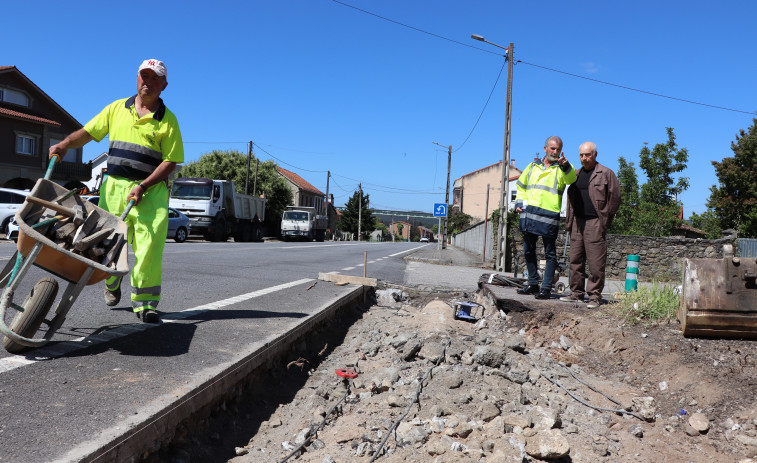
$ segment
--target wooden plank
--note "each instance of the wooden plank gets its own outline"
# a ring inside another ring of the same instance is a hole
[[[354,284],[364,286],[377,287],[377,279],[373,278],[368,278],[362,277],[328,273],[318,273],[318,279],[324,281],[332,282],[338,285],[341,284]]]
[[[97,232],[81,239],[75,244],[74,249],[78,251],[83,251],[106,239],[114,230],[111,226],[100,230]]]

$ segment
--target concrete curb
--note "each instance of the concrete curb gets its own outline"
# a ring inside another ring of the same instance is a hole
[[[289,349],[312,330],[332,317],[338,310],[364,302],[365,288],[355,285],[351,291],[326,303],[312,315],[285,333],[273,336],[259,343],[237,360],[225,365],[211,377],[202,378],[198,384],[190,385],[179,393],[170,396],[172,400],[166,405],[166,396],[161,397],[163,405],[139,422],[126,422],[114,429],[105,430],[100,436],[75,448],[56,462],[112,462],[135,461],[142,455],[158,450],[162,444],[170,441],[177,426],[189,419],[202,410],[206,410],[227,397],[232,396],[239,385],[248,382],[258,368],[270,362]]]

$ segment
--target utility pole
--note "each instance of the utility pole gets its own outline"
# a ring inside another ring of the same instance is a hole
[[[256,159],[256,166],[254,178],[253,187],[253,195],[257,195],[256,191],[257,177],[258,175],[259,159]]]
[[[446,249],[447,239],[448,226],[449,210],[449,194],[450,178],[451,164],[452,144],[447,147],[448,151],[448,159],[447,178],[445,198],[445,206],[447,210],[447,213],[444,219],[442,238],[442,249]],[[444,147],[444,146],[436,142],[431,142],[437,145]]]
[[[249,142],[248,143],[248,154],[247,165],[245,183],[245,194],[249,195],[249,180],[250,168],[252,149],[252,141],[251,141]]]
[[[359,183],[359,207],[358,228],[358,234],[357,241],[360,241],[361,235],[362,209],[362,196],[363,196],[361,183]]]
[[[500,217],[498,231],[498,236],[499,244],[497,250],[497,255],[496,264],[497,270],[501,272],[505,271],[506,250],[507,242],[507,216],[509,209],[509,192],[511,133],[512,93],[513,65],[513,58],[514,44],[510,42],[507,52],[506,58],[508,62],[508,72],[506,102],[505,127],[505,136],[503,152],[503,163],[502,186],[500,204]]]
[[[511,42],[507,48],[486,40],[481,36],[474,34],[470,37],[476,40],[488,43],[506,51],[504,56],[508,63],[508,74],[506,100],[505,127],[503,154],[503,165],[501,185],[501,193],[499,209],[500,211],[500,219],[498,229],[498,237],[497,256],[495,262],[495,267],[497,271],[504,271],[505,267],[507,234],[507,214],[509,210],[510,143],[511,135],[512,91],[513,70],[514,56],[514,44]]]
[[[329,205],[329,189],[330,171],[327,171],[327,184],[326,189],[325,204],[324,202],[325,208],[325,214],[327,221],[327,228],[331,227],[330,226],[329,215],[330,210]],[[332,233],[333,235],[333,230]]]

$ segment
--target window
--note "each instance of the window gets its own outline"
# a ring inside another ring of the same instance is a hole
[[[22,204],[26,198],[22,195],[5,191],[0,191],[0,203],[5,204]]]
[[[68,149],[61,160],[62,161],[75,163],[77,160],[76,155],[78,150],[74,149]],[[50,142],[50,146],[53,146],[63,140],[61,139],[51,139]]]
[[[0,101],[2,101],[28,107],[30,106],[30,100],[24,93],[10,89],[6,88],[0,88]]]
[[[35,138],[27,135],[16,135],[16,153],[20,154],[29,155],[35,155]]]

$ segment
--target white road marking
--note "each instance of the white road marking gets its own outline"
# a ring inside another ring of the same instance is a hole
[[[414,251],[417,249],[424,247],[425,245],[421,246],[418,246],[414,248],[409,249],[404,251],[388,255],[390,256],[388,257],[393,257],[404,254],[410,252]]]
[[[59,357],[68,353],[89,347],[137,332],[160,326],[156,324],[135,324],[121,326],[117,328],[99,333],[83,338],[58,343],[35,350],[26,356],[22,355],[11,356],[0,359],[0,373],[41,361]],[[313,281],[311,277],[263,289],[183,310],[179,312],[166,313],[161,316],[161,322],[166,323],[173,323],[191,316],[266,295]]]

